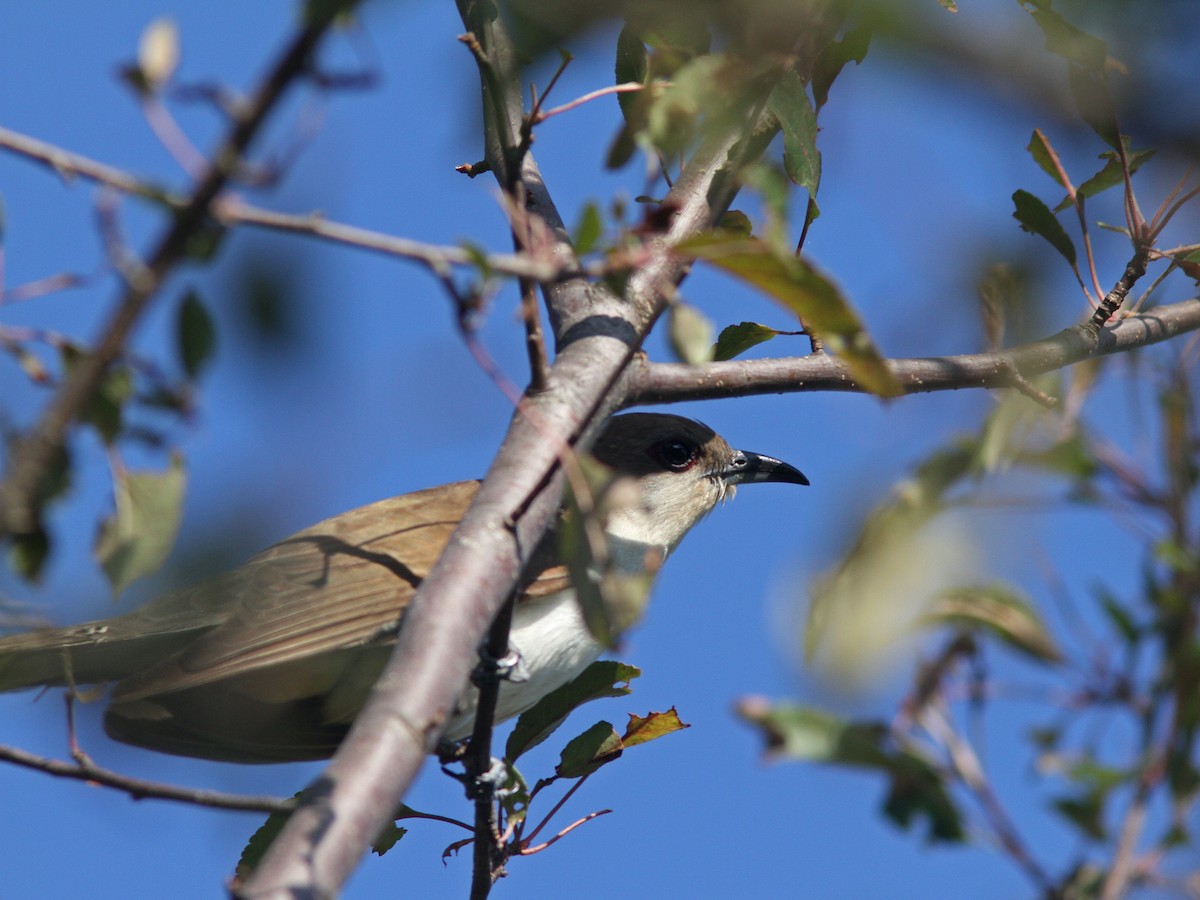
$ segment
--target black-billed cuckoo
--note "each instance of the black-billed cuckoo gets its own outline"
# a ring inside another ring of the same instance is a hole
[[[43,685],[115,682],[104,722],[109,735],[125,742],[172,754],[239,762],[282,762],[326,757],[335,750],[383,668],[416,588],[435,562],[476,491],[477,482],[459,482],[391,498],[338,515],[283,540],[228,573],[194,587],[167,594],[126,615],[59,629],[44,629],[0,639],[0,692]],[[612,510],[605,527],[611,564],[632,573],[641,572],[649,555],[662,560],[697,522],[744,482],[809,483],[799,470],[777,459],[734,449],[707,426],[675,415],[635,413],[609,419],[592,453],[612,470],[636,479],[638,501]],[[586,668],[603,650],[586,628],[565,568],[557,563],[552,534],[527,569],[513,619],[509,645],[521,658],[526,678],[502,683],[496,720],[515,716]],[[443,734],[447,740],[465,738],[473,726],[474,688],[467,687]]]

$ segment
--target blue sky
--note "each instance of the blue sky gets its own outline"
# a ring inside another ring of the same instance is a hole
[[[807,472],[812,487],[752,486],[696,529],[664,570],[649,617],[618,656],[645,669],[631,697],[600,703],[571,720],[576,728],[675,705],[692,729],[637,750],[596,776],[572,799],[565,822],[599,808],[615,809],[533,859],[514,860],[494,896],[601,898],[619,891],[635,896],[1010,897],[1028,891],[1017,871],[987,847],[932,849],[877,816],[884,786],[868,774],[762,762],[756,737],[730,713],[743,695],[792,696],[885,716],[899,694],[904,668],[874,694],[847,696],[799,671],[796,623],[807,579],[834,563],[860,517],[926,452],[979,422],[994,400],[980,391],[963,391],[883,403],[865,396],[798,394],[674,407],[709,423],[737,446],[784,458]],[[228,566],[313,521],[382,497],[483,473],[510,414],[505,399],[473,364],[454,331],[449,305],[436,283],[412,265],[353,250],[245,230],[229,236],[213,266],[180,271],[137,333],[137,351],[170,365],[171,314],[186,289],[196,288],[217,319],[220,344],[193,423],[170,427],[188,462],[190,486],[176,569],[199,556]],[[864,66],[846,70],[822,116],[823,191],[808,251],[856,303],[886,354],[899,356],[970,352],[981,346],[973,286],[980,264],[1014,258],[1059,264],[1010,220],[1011,193],[1020,186],[1052,198],[1051,185],[1023,151],[1033,127],[1045,127],[1072,163],[1086,169],[1100,150],[1047,114],[875,47]],[[293,145],[299,120],[320,125],[277,188],[246,193],[251,202],[293,213],[322,209],[330,218],[434,243],[468,239],[498,251],[509,249],[492,181],[458,176],[453,166],[480,158],[475,67],[459,42],[454,4],[367,3],[359,35],[335,37],[328,49],[339,67],[371,66],[380,78],[372,90],[292,98],[258,149]],[[185,183],[115,73],[134,53],[142,27],[161,14],[175,18],[183,39],[181,79],[251,86],[294,21],[294,2],[81,4],[50,0],[7,10],[0,47],[0,125],[177,186]],[[156,802],[0,765],[0,896],[216,897],[258,819]],[[93,188],[0,153],[7,287],[63,272],[93,272],[103,263]],[[108,507],[104,451],[85,433],[75,444],[80,477],[52,523],[60,551],[40,588],[0,581],[5,596],[37,602],[58,622],[110,614],[114,603],[87,555],[97,519]],[[1069,512],[1034,520],[1014,513],[980,518],[974,526],[993,550],[985,566],[1036,592],[1046,579],[1035,559],[1054,558],[1070,586],[1101,579],[1123,588],[1137,582],[1136,552],[1075,563],[1097,521]],[[637,167],[607,174],[601,164],[620,115],[611,97],[543,124],[534,149],[559,207],[570,222],[587,201],[641,193]],[[312,766],[240,767],[155,756],[105,739],[97,706],[82,713],[81,742],[99,763],[143,777],[250,793],[292,794],[318,770]],[[470,860],[439,858],[457,831],[420,821],[388,856],[365,861],[348,896],[464,896]],[[1058,864],[1077,844],[1031,796],[1031,759],[1020,737],[1030,712],[1021,708],[991,721],[989,756],[1035,846]],[[116,290],[110,277],[83,288],[0,308],[4,324],[93,336]],[[243,274],[257,265],[280,267],[289,274],[291,353],[256,342],[238,327]],[[58,697],[0,696],[0,742],[57,757],[66,753]],[[749,318],[788,329],[788,317],[768,300],[718,276],[699,273],[683,292],[720,325]],[[943,14],[932,1],[920,12],[948,29],[987,29],[1036,47],[1041,39],[1016,4]],[[559,103],[611,81],[611,32],[572,45],[576,60],[556,90]],[[483,332],[490,350],[514,380],[523,378],[521,335],[510,292],[499,295]],[[408,800],[416,809],[467,816],[460,789],[430,766]],[[1,359],[0,391],[16,424],[28,423],[42,399]],[[118,216],[129,244],[143,249],[160,224],[155,213],[124,199]],[[1052,332],[1083,312],[1067,278],[1041,312]],[[209,147],[220,125],[208,109],[181,107],[180,121],[199,147]],[[1125,258],[1114,241],[1101,272],[1111,282]],[[523,770],[536,778],[557,761],[549,749]],[[151,594],[153,584],[134,588],[117,610]],[[161,457],[131,450],[130,464],[161,464]],[[652,338],[650,356],[667,358],[662,338]],[[1136,406],[1117,390],[1113,409]]]

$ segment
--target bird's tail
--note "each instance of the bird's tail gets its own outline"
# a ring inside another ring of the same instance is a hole
[[[174,652],[195,635],[191,632],[148,630],[131,620],[135,615],[61,628],[46,628],[0,638],[0,693],[47,685],[80,685],[119,680]]]

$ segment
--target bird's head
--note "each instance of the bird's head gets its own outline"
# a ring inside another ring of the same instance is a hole
[[[738,484],[772,482],[808,485],[808,480],[798,469],[775,458],[732,448],[727,441],[701,422],[674,415],[651,413],[632,413],[611,417],[595,443],[592,455],[621,475],[631,476],[638,483],[640,502],[614,510],[605,529],[609,535],[673,550],[689,529],[724,499],[732,497]]]

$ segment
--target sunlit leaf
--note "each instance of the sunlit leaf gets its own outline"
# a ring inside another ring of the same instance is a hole
[[[712,350],[712,359],[718,361],[733,359],[755,346],[776,337],[780,332],[767,326],[752,322],[743,322],[736,325],[730,325],[722,330]]]
[[[520,716],[506,743],[505,759],[513,763],[523,754],[546,739],[573,710],[592,700],[622,696],[631,693],[630,681],[641,674],[641,669],[611,660],[602,660],[593,663],[576,678],[541,698],[535,705]]]
[[[155,20],[146,27],[141,36],[138,51],[138,67],[148,89],[156,91],[169,81],[178,67],[180,53],[178,28],[174,21],[166,16]]]
[[[712,360],[713,326],[711,321],[695,307],[682,302],[676,302],[670,305],[667,324],[669,344],[678,359],[690,365],[700,365]]]
[[[573,233],[573,241],[576,253],[580,255],[584,255],[594,249],[603,231],[603,224],[598,206],[594,203],[588,203],[584,208],[579,221]]]
[[[182,515],[186,478],[182,457],[174,456],[167,470],[160,472],[131,472],[119,467],[114,473],[115,513],[101,524],[94,547],[94,553],[104,570],[115,593],[119,594],[133,581],[156,570],[166,558],[172,548]]]
[[[925,622],[931,625],[950,624],[972,627],[981,627],[997,637],[1005,644],[1038,661],[1054,663],[1061,661],[1062,656],[1052,636],[1030,602],[1010,586],[995,584],[984,586],[970,586],[955,588],[943,593],[935,599],[925,617]]]
[[[705,261],[757,287],[797,315],[807,330],[819,336],[829,350],[841,358],[857,381],[873,393],[887,398],[903,393],[903,389],[878,352],[853,309],[829,279],[805,261],[779,253],[764,241],[713,234],[686,241],[679,246],[680,251]]]
[[[568,743],[562,752],[559,764],[556,767],[556,775],[563,778],[578,778],[591,773],[620,756],[623,749],[621,739],[610,723],[601,721]]]
[[[821,710],[789,704],[772,704],[760,698],[749,698],[739,703],[738,714],[762,732],[769,755],[774,759],[788,758],[810,762],[857,767],[879,771],[889,779],[889,789],[884,805],[884,813],[903,828],[920,819],[927,821],[930,841],[957,842],[966,839],[963,821],[937,769],[917,752],[892,746],[887,725],[880,722],[851,722]]]
[[[652,712],[643,717],[631,713],[625,732],[622,736],[622,743],[626,748],[646,743],[690,727],[691,725],[681,722],[676,709],[672,707],[669,711],[660,713]]]

